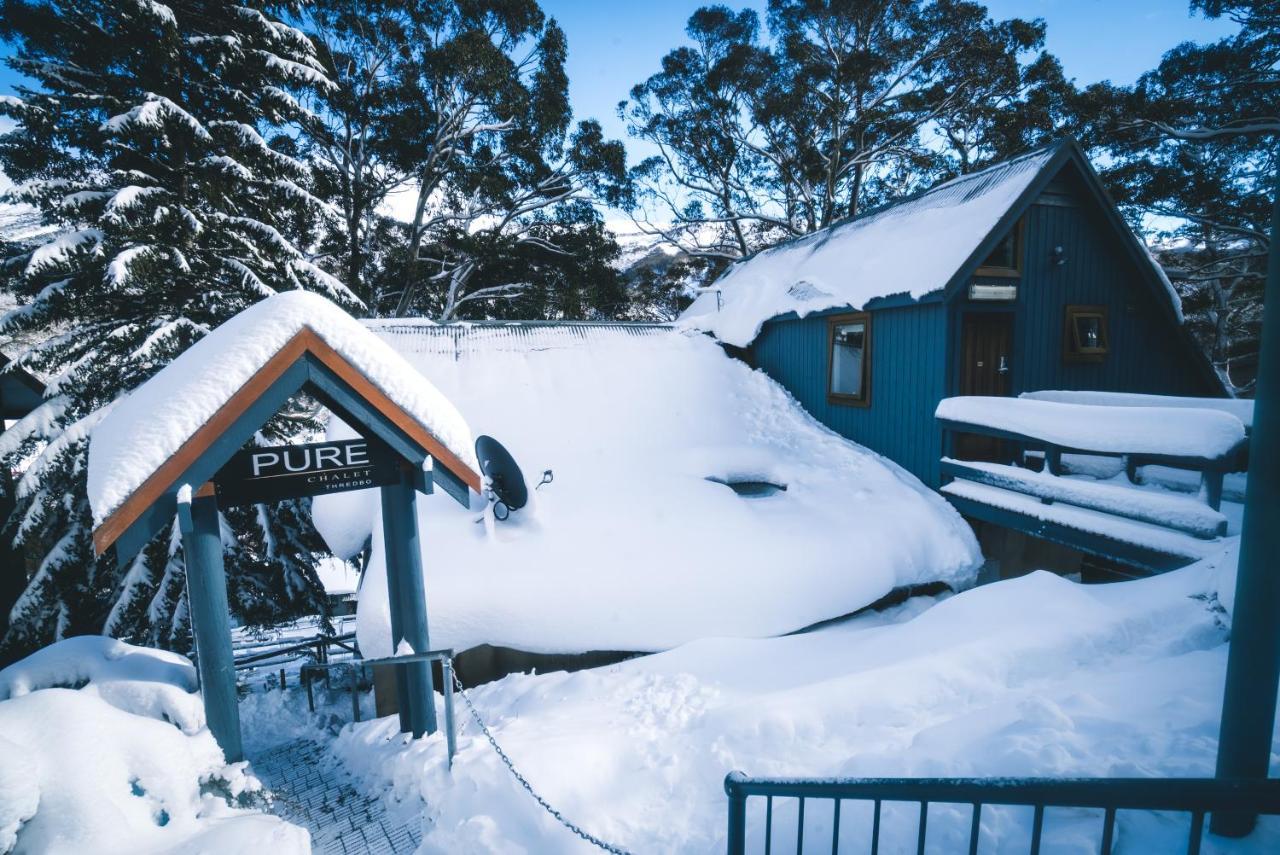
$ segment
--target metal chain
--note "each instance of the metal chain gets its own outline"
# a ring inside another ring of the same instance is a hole
[[[607,842],[591,834],[569,820],[535,791],[527,779],[518,771],[513,762],[499,744],[481,717],[477,709],[463,688],[455,670],[453,680],[456,693],[461,696],[476,723],[500,759],[512,775],[540,806],[563,826],[584,840],[613,855],[631,855],[627,850]]]

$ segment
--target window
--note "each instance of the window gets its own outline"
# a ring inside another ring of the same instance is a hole
[[[1105,306],[1086,306],[1072,305],[1066,307],[1066,316],[1064,334],[1064,354],[1067,361],[1086,362],[1102,362],[1108,352],[1109,346],[1107,326],[1107,311]]]
[[[1024,220],[1019,220],[996,246],[975,272],[978,276],[993,276],[1016,277],[1021,274],[1024,236]]]
[[[867,406],[869,402],[870,315],[865,313],[833,317],[829,322],[829,376],[828,399],[833,403],[861,406]]]

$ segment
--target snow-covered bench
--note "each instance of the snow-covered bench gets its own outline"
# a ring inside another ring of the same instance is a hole
[[[1010,441],[1021,450],[1036,449],[1043,451],[1046,470],[1052,475],[1062,475],[1062,456],[1068,454],[1123,458],[1128,479],[1135,484],[1139,466],[1155,465],[1201,472],[1206,502],[1215,511],[1220,510],[1224,474],[1235,469],[1246,440],[1245,424],[1235,414],[1216,408],[1133,406],[1060,402],[1027,397],[1015,398],[968,396],[944,399],[935,411],[936,418],[950,440],[957,434],[979,434]],[[950,444],[946,456],[955,463]]]
[[[1254,403],[1251,399],[1172,396],[1132,393],[1062,390],[1042,390],[1022,393],[1018,398],[1072,404],[1129,407],[1148,407],[1185,409],[1205,409],[1221,411],[1234,416],[1242,422],[1247,433],[1252,429]]]
[[[1215,409],[1070,403],[1022,398],[965,397],[942,400],[935,413],[946,439],[947,455],[941,460],[942,493],[962,514],[1153,571],[1163,571],[1203,556],[1211,540],[1227,533],[1227,520],[1220,511],[1224,474],[1233,469],[1246,436],[1243,424],[1234,414]],[[1154,465],[1199,473],[1202,499],[1137,484],[1137,467]],[[962,433],[1002,439],[1004,461],[958,460],[955,438]],[[1073,461],[1120,458],[1129,479],[1121,478],[1119,465],[1099,477],[1064,477],[1063,456]]]

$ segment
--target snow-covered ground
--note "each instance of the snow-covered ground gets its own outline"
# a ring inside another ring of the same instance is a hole
[[[470,693],[501,744],[538,792],[589,831],[636,852],[711,852],[723,850],[725,803],[721,780],[730,769],[760,775],[913,776],[1200,776],[1212,774],[1226,658],[1234,547],[1232,540],[1223,552],[1183,570],[1139,581],[1087,587],[1042,571],[941,598],[915,598],[887,613],[871,614],[809,633],[774,639],[704,639],[670,651],[593,671],[511,676]],[[422,801],[425,852],[587,852],[591,849],[553,822],[514,781],[459,705],[465,720],[452,773],[439,735],[412,744],[399,735],[393,718],[345,729],[333,745],[348,767],[397,802]],[[1116,852],[1174,852],[1185,845],[1186,816],[1121,813]],[[1096,852],[1101,819],[1094,811],[1050,810],[1045,828],[1046,852]],[[989,808],[983,812],[983,852],[1027,851],[1030,810]],[[970,809],[935,804],[929,816],[930,852],[963,850]],[[1259,831],[1241,843],[1206,837],[1206,852],[1260,852],[1280,850],[1280,822],[1265,818]],[[885,851],[914,850],[915,807],[887,812]],[[867,841],[869,817],[849,803],[842,812],[841,835],[851,852]],[[806,841],[829,847],[830,808],[812,805],[806,813]],[[775,814],[777,839],[794,839],[794,805]],[[749,839],[759,848],[764,822],[757,805],[749,815]]]
[[[263,812],[260,788],[244,763],[228,764],[205,725],[202,705],[195,691],[195,668],[182,657],[96,636],[83,636],[62,641],[0,671],[0,853],[215,853],[269,851],[278,855],[309,852],[308,832]]]
[[[584,672],[514,675],[468,692],[500,743],[539,794],[587,830],[634,852],[723,852],[725,774],[869,776],[1201,776],[1213,774],[1238,542],[1232,536],[1214,556],[1185,569],[1141,581],[1087,586],[1042,571],[950,595],[924,597],[802,634],[770,639],[706,638],[651,656]],[[304,832],[261,813],[230,808],[213,790],[219,778],[252,792],[252,774],[224,765],[200,718],[187,722],[159,702],[192,701],[190,665],[177,657],[97,639],[75,639],[0,673],[0,780],[0,852],[17,842],[17,851],[305,851]],[[240,703],[250,757],[301,738],[326,744],[365,793],[385,798],[389,816],[421,823],[422,853],[569,853],[594,851],[544,813],[510,775],[459,701],[459,753],[450,772],[442,734],[414,742],[398,732],[396,717],[349,725],[349,699],[340,691],[320,696],[321,711],[310,716],[300,690],[253,692]],[[1119,816],[1117,853],[1180,851],[1189,823],[1185,816],[1124,811]],[[1062,809],[1047,813],[1044,852],[1096,852],[1101,819],[1097,812]],[[982,852],[1026,852],[1031,811],[989,807],[983,810]],[[927,852],[963,851],[970,815],[967,806],[932,805]],[[1206,837],[1206,853],[1280,852],[1280,820],[1265,817],[1256,833],[1242,842]],[[916,808],[886,805],[882,852],[915,851]],[[869,810],[846,802],[841,815],[842,851],[860,851],[869,833]],[[827,804],[809,803],[805,838],[816,852],[829,847],[831,813]],[[794,839],[795,803],[776,803],[775,839]],[[762,846],[762,807],[754,803],[747,816],[752,852]]]
[[[470,513],[439,492],[418,502],[432,645],[462,650],[485,642],[536,652],[663,649],[708,636],[772,636],[856,611],[901,586],[944,580],[963,588],[981,559],[970,529],[942,499],[893,463],[823,428],[771,379],[728,357],[709,337],[661,328],[561,327],[510,325],[441,327],[387,323],[380,328],[386,340],[457,407],[476,435],[489,434],[508,444],[531,486],[550,468],[555,482],[531,493],[536,505],[499,524],[477,524],[479,506]],[[313,506],[317,527],[337,554],[350,555],[378,531],[359,599],[359,641],[366,657],[391,653],[377,491],[318,496]],[[758,497],[740,496],[722,482],[768,482],[786,489]],[[347,436],[338,423],[330,436]]]

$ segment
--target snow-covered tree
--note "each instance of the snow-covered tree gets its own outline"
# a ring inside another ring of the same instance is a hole
[[[298,157],[287,131],[302,117],[299,92],[329,85],[305,35],[280,21],[276,4],[259,0],[6,0],[0,6],[0,36],[15,46],[9,65],[35,82],[0,102],[0,112],[17,121],[17,128],[0,138],[0,166],[16,184],[11,198],[34,205],[54,232],[14,248],[2,265],[0,287],[17,295],[21,305],[0,321],[4,329],[38,330],[43,337],[17,361],[50,379],[45,402],[0,439],[3,464],[24,471],[17,489],[18,507],[3,530],[38,558],[38,568],[15,608],[6,644],[16,650],[79,632],[101,632],[163,644],[174,643],[184,626],[183,568],[175,537],[159,537],[120,572],[110,555],[94,560],[85,483],[87,436],[115,399],[140,384],[211,328],[276,289],[308,288],[348,301],[348,290],[307,256],[326,208],[308,189],[309,168]],[[310,553],[320,546],[297,504],[228,512],[226,536],[233,608],[248,618],[320,598]],[[275,441],[307,416],[273,421],[262,438]]]

